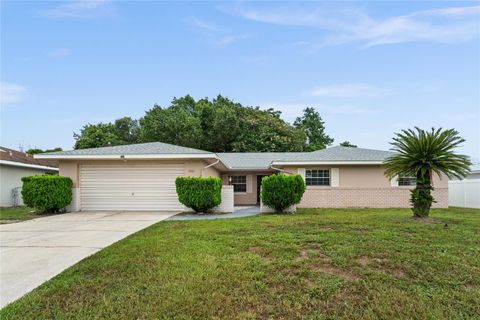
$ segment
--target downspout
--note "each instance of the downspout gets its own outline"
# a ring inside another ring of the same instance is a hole
[[[220,159],[217,159],[217,161],[202,168],[201,173],[200,177],[201,176],[203,176],[203,171],[208,168],[217,164],[220,162]]]

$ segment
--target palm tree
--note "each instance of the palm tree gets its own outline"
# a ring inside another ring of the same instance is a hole
[[[412,176],[416,177],[416,188],[411,191],[411,202],[413,206],[412,210],[415,217],[424,217],[428,216],[431,205],[434,200],[431,194],[432,188],[432,177],[435,172],[439,177],[442,173],[448,176],[454,176],[460,178],[465,177],[469,171],[470,162],[468,156],[457,154],[453,150],[465,141],[455,129],[444,130],[441,128],[428,131],[415,127],[415,130],[412,129],[404,130],[400,133],[396,133],[392,143],[392,150],[397,153],[384,161],[385,171],[385,175],[390,178],[397,176]]]

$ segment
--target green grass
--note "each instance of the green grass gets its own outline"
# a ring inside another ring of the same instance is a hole
[[[38,217],[40,216],[35,213],[34,209],[22,206],[20,207],[0,207],[0,224],[5,223],[11,223],[11,222],[27,220]]]
[[[408,209],[351,209],[337,210],[321,209],[301,210],[295,215],[273,215],[227,220],[161,222],[121,241],[84,260],[2,310],[0,314],[1,319],[203,319],[470,319],[480,317],[480,210],[454,208],[434,210],[427,220],[415,220]]]

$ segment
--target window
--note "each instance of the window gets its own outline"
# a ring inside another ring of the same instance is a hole
[[[230,182],[234,187],[234,192],[246,192],[247,189],[246,176],[231,176],[230,179],[231,179]]]
[[[309,186],[330,186],[330,170],[326,169],[307,169],[305,172],[305,177],[306,185]]]
[[[414,177],[399,177],[398,184],[400,186],[415,186],[416,184],[416,178]]]

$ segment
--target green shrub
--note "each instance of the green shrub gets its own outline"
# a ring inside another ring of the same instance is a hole
[[[221,202],[221,193],[222,183],[220,178],[208,177],[177,177],[176,182],[176,190],[180,203],[198,212],[204,212],[219,205]]]
[[[72,181],[69,177],[65,177],[53,175],[37,175],[33,176],[27,176],[22,178],[23,185],[22,192],[23,201],[27,207],[31,207],[43,212],[56,212],[70,204],[72,200]]]
[[[299,175],[273,175],[262,178],[262,184],[261,197],[263,204],[280,212],[282,212],[291,206],[300,202],[305,191],[305,184],[303,178]]]

